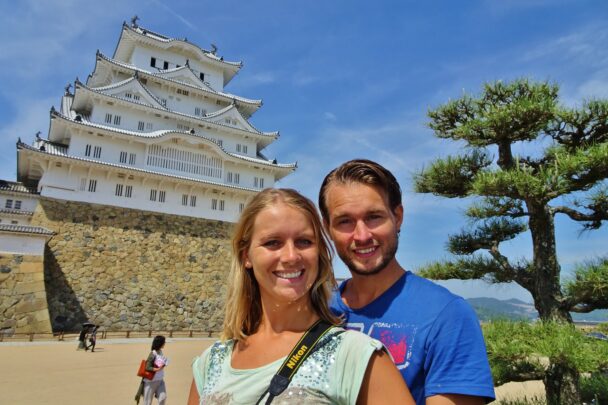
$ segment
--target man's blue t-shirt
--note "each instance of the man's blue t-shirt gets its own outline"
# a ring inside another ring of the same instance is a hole
[[[386,291],[371,303],[361,309],[351,309],[343,303],[340,296],[348,280],[342,283],[330,302],[333,313],[344,315],[347,328],[361,331],[382,342],[390,352],[417,404],[424,404],[426,397],[441,394],[458,394],[485,397],[487,401],[494,400],[493,383],[482,333],[476,314],[465,300],[434,283],[408,271]]]

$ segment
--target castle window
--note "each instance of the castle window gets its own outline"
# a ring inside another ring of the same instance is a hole
[[[254,177],[254,187],[262,189],[263,188],[264,188],[264,178]]]
[[[169,63],[166,61],[164,61],[163,64],[163,69],[166,70],[169,68]]]
[[[81,191],[85,191],[86,189],[86,182],[87,184],[86,178],[82,178],[80,179],[80,183],[79,190]]]
[[[133,187],[132,185],[127,185],[125,188],[125,196],[126,198],[130,198],[132,197],[132,193]]]
[[[89,144],[88,143],[85,147],[85,156],[90,156],[91,154],[91,145]]]
[[[136,94],[133,96],[134,100],[140,100],[140,95],[138,94]]]
[[[156,201],[157,197],[157,191],[158,190],[152,189],[150,191],[150,201]]]
[[[95,146],[93,152],[93,157],[96,158],[100,158],[101,152],[101,147],[99,146]]]
[[[226,177],[227,184],[228,183],[232,183],[233,181],[233,173],[231,172],[227,172]]]
[[[132,93],[128,92],[126,94],[125,92],[125,97],[128,98],[132,98]]]
[[[202,82],[203,81],[205,80],[205,75],[202,71],[201,73],[200,71],[199,76]]]
[[[241,144],[236,144],[236,150],[237,152],[241,152]]]
[[[151,129],[152,131],[153,125],[152,123],[146,123],[146,130],[150,131]]]
[[[111,124],[112,122],[112,114],[108,113],[106,113],[105,118],[105,123]]]
[[[245,154],[247,153],[248,149],[247,145],[243,145],[242,149]]]
[[[235,184],[239,184],[240,182],[240,174],[238,173],[234,173],[234,182]]]
[[[162,104],[165,108],[167,104],[167,100],[163,98],[161,98],[160,100],[161,102],[161,106]]]
[[[116,184],[115,192],[115,196],[122,196],[123,192],[123,184]]]
[[[156,59],[155,57],[151,57],[150,62],[150,66],[152,67],[156,67]]]
[[[213,210],[217,210],[217,199],[212,199],[211,202],[211,209]]]
[[[5,208],[10,209],[12,208],[13,204],[13,200],[11,199],[7,199],[5,204]]]
[[[195,207],[196,205],[196,197],[195,195],[191,195],[190,198],[190,206]]]
[[[22,208],[21,207],[22,201],[18,200],[16,200],[14,204],[14,209],[18,210]]]
[[[225,200],[220,200],[219,203],[219,209],[220,211],[224,211],[225,204]]]
[[[221,147],[223,147],[223,140],[219,139],[220,140],[217,140],[218,145]]]
[[[130,165],[134,165],[136,160],[136,154],[132,153],[131,153],[129,155],[129,163]]]
[[[127,159],[127,152],[121,151],[120,153],[119,162],[122,163],[126,163]]]
[[[188,196],[187,194],[183,194],[182,197],[182,204],[183,206],[187,206],[188,202]]]
[[[242,213],[244,209],[245,204],[243,203],[239,203],[239,213]]]
[[[160,191],[159,192],[159,196],[158,201],[164,203],[165,201],[166,192],[162,190]]]
[[[138,129],[139,131],[143,131],[145,127],[145,123],[143,121],[139,121],[138,124]]]
[[[121,116],[117,115],[115,116],[114,117],[114,125],[120,125],[121,121]]]
[[[90,192],[95,192],[96,190],[97,181],[93,179],[91,179],[90,181],[89,179],[89,183],[88,190]]]

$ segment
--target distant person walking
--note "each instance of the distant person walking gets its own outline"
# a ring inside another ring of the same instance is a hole
[[[96,336],[99,326],[100,325],[95,325],[91,331],[90,336],[89,334],[88,340],[90,344],[87,348],[87,349],[90,348],[93,353],[96,345]]]
[[[153,339],[151,350],[146,361],[146,371],[152,371],[155,373],[152,379],[143,378],[143,386],[144,405],[152,405],[154,397],[157,397],[159,405],[165,405],[167,396],[164,378],[164,369],[168,362],[162,351],[165,345],[165,336],[159,335]]]

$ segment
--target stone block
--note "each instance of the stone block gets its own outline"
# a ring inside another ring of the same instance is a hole
[[[43,272],[43,266],[42,262],[24,262],[20,264],[19,268],[19,272],[24,273],[30,273]]]
[[[47,302],[44,300],[35,300],[31,301],[23,301],[16,305],[15,310],[18,313],[28,313],[43,310],[47,311],[47,319],[48,317]]]
[[[35,281],[37,282],[17,283],[14,289],[14,293],[18,295],[38,292],[45,291],[45,285],[43,281]]]

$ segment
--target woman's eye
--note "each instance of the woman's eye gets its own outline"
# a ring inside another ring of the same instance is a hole
[[[309,247],[313,245],[315,243],[311,240],[307,239],[301,239],[296,242],[299,247]]]
[[[264,241],[263,246],[268,247],[275,247],[279,245],[279,241],[277,240],[269,240],[265,242]]]

